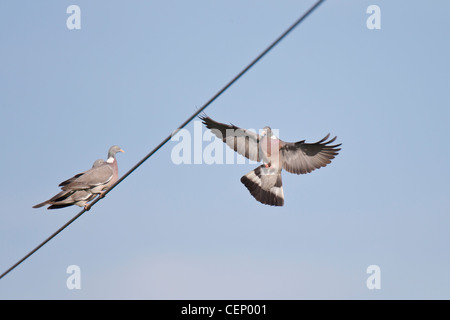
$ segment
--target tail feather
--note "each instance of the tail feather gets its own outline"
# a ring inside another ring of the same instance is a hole
[[[62,204],[55,203],[51,205],[47,208],[48,210],[57,209],[64,208],[70,206],[74,205],[72,204],[74,203],[70,203]]]
[[[39,208],[44,206],[50,203],[47,202],[49,201],[44,201],[46,202],[43,202],[32,207],[33,208]]]
[[[248,173],[241,178],[241,182],[244,184],[255,199],[260,202],[267,205],[278,206],[284,206],[284,195],[281,176],[281,171],[269,168],[265,168],[263,165]]]
[[[63,201],[68,200],[69,197],[75,193],[75,191],[62,191],[56,195],[50,199],[49,198],[48,203],[62,202]]]

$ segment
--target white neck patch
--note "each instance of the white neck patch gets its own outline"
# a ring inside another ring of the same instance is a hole
[[[109,157],[111,158],[108,158],[106,162],[109,163],[113,163],[115,159],[113,157]]]

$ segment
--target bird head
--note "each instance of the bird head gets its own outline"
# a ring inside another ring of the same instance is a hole
[[[108,154],[108,160],[113,159],[115,159],[115,155],[119,152],[124,152],[124,150],[122,150],[119,146],[115,145],[116,146],[113,146],[109,149]],[[112,161],[107,161],[110,162]]]
[[[92,167],[92,168],[96,168],[99,167],[105,163],[105,160],[101,159],[97,159],[94,163]]]

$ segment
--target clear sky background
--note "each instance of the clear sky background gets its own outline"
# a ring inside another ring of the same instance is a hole
[[[300,176],[283,172],[285,207],[268,207],[257,202],[238,180],[256,164],[212,165],[175,165],[170,154],[177,142],[169,142],[100,202],[0,281],[0,299],[450,299],[450,221],[449,208],[450,30],[448,1],[329,0],[324,3],[282,42],[205,111],[215,120],[257,130],[267,125],[279,129],[281,140],[315,142],[330,132],[342,143],[342,150],[330,166]],[[108,148],[116,143],[127,152],[118,156],[120,175],[126,172],[240,71],[315,2],[311,1],[81,1],[1,1],[0,6],[0,111],[1,161],[0,272],[3,272],[80,211],[77,206],[54,211],[30,208],[58,193],[58,183],[87,168],[98,158],[106,158]],[[81,30],[68,30],[66,8],[73,3],[81,7]],[[368,30],[366,8],[374,3],[381,8],[381,30]],[[81,290],[68,290],[66,268],[72,264],[81,268]],[[381,267],[381,289],[368,290],[366,283],[369,265]],[[193,134],[193,122],[186,127]]]

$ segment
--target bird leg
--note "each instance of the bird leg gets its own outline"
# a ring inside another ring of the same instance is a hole
[[[106,194],[105,193],[107,192],[103,191],[100,191],[99,196],[100,199],[104,198]]]

